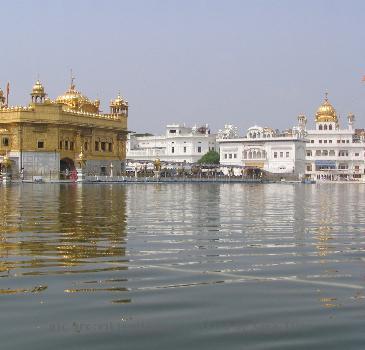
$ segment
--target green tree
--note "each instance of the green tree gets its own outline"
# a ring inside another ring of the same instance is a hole
[[[219,153],[213,150],[212,150],[203,155],[202,157],[198,162],[198,163],[203,164],[219,164],[220,160],[220,158]]]

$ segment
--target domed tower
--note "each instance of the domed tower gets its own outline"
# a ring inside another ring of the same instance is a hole
[[[44,102],[46,95],[45,91],[43,86],[39,80],[38,79],[33,87],[31,95],[32,103],[44,103]]]
[[[110,106],[110,113],[116,115],[123,115],[127,117],[128,117],[128,102],[121,97],[119,93],[117,97],[117,98],[111,101]]]
[[[3,90],[0,88],[0,107],[1,109],[4,105],[5,107],[5,104],[6,98],[5,98]]]
[[[323,130],[325,131],[330,130],[334,130],[338,129],[338,119],[336,113],[336,111],[333,106],[329,103],[328,98],[328,94],[326,91],[324,101],[320,107],[318,109],[315,116],[316,128],[318,130]]]

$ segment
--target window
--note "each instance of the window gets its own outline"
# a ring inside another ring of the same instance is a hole
[[[95,151],[99,151],[99,142],[97,141],[95,141]]]
[[[232,154],[229,154],[229,159],[232,159]]]
[[[342,143],[345,143],[345,140],[342,140]]]
[[[62,150],[63,144],[61,140],[59,143],[59,149]]]
[[[171,130],[173,129],[169,130],[169,133],[174,134],[176,134],[176,130]]]
[[[185,145],[183,149],[184,153],[186,153],[186,147]]]
[[[65,147],[64,146],[65,150],[67,150],[69,149],[69,142],[67,139],[64,143]]]
[[[310,143],[314,143],[314,140],[310,140]]]
[[[283,158],[283,152],[280,152],[280,158]]]
[[[312,171],[312,166],[311,165],[307,165],[306,169],[308,170],[306,171]]]
[[[329,152],[329,156],[335,156],[335,151],[334,150],[330,150]]]
[[[332,143],[332,140],[329,140],[329,143]]]
[[[327,140],[324,140],[324,143],[327,143]]]
[[[328,156],[328,151],[327,150],[323,150],[322,153],[323,156]]]
[[[308,157],[312,156],[312,151],[311,150],[307,150],[306,154]]]
[[[323,129],[322,125],[319,125],[319,130],[322,130]]]
[[[289,158],[289,152],[286,152],[286,158]]]
[[[349,140],[346,140],[346,143],[349,143]]]
[[[174,147],[171,148],[171,153],[174,153]]]
[[[237,154],[234,154],[234,158],[236,159],[237,158]]]
[[[2,145],[5,147],[8,147],[10,142],[9,143],[9,138],[7,137],[3,137],[2,141]]]
[[[70,144],[70,150],[74,150],[74,142],[71,141]]]
[[[87,151],[88,149],[88,142],[84,142],[84,150]]]
[[[106,142],[101,142],[101,151],[105,152],[106,150]]]
[[[227,154],[224,154],[224,158],[227,159]]]
[[[342,140],[337,140],[337,143],[340,143],[341,141]]]
[[[198,153],[201,153],[201,146],[198,146]]]
[[[38,141],[37,144],[37,148],[39,149],[43,149],[44,147],[44,141]]]
[[[330,123],[329,128],[329,130],[332,130],[332,125]]]
[[[321,156],[321,151],[320,150],[316,150],[315,156],[316,155],[317,156]]]
[[[274,158],[277,158],[277,152],[274,152]]]
[[[355,171],[359,171],[359,165],[355,165],[354,169],[355,167]]]
[[[113,144],[112,143],[108,143],[108,150],[109,152],[113,152]]]
[[[322,140],[319,140],[319,143],[322,143]]]
[[[355,156],[358,157],[359,155],[359,153],[355,153]]]

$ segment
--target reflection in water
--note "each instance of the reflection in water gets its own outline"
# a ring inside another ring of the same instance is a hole
[[[127,348],[147,348],[153,342],[159,348],[187,349],[194,341],[202,349],[220,349],[222,345],[239,349],[243,343],[250,349],[284,349],[295,343],[301,348],[321,349],[320,342],[332,338],[332,345],[340,344],[340,332],[331,332],[331,325],[344,329],[352,341],[363,340],[362,329],[357,323],[364,308],[364,269],[365,185],[322,184],[313,186],[297,184],[194,184],[36,185],[0,186],[0,331],[7,332],[20,328],[24,334],[32,333],[31,324],[43,331],[50,328],[64,331],[58,335],[64,347],[78,347],[67,332],[76,324],[79,333],[85,323],[93,336],[82,338],[84,347],[94,349],[103,338],[96,330],[107,321],[112,334],[108,339],[118,349],[122,340]],[[33,342],[42,336],[49,348],[54,333],[37,332]],[[12,323],[6,315],[22,313],[21,321]],[[19,339],[19,349],[25,348],[25,340]],[[287,343],[282,342],[284,332]]]
[[[23,276],[43,276],[69,274],[83,274],[95,272],[126,270],[125,246],[126,242],[125,192],[123,187],[114,192],[110,186],[81,186],[64,184],[66,185],[38,185],[8,186],[1,188],[0,195],[1,239],[0,250],[1,262],[0,269],[2,277]],[[41,286],[30,288],[2,289],[2,293],[14,293],[37,292],[44,290]],[[123,291],[127,288],[111,287],[102,290],[117,291]],[[74,291],[82,292],[87,290],[83,288],[75,288]]]

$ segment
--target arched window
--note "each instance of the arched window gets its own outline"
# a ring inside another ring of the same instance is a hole
[[[320,123],[319,128],[319,130],[322,130],[322,125]]]
[[[324,130],[327,130],[327,124],[324,125]]]
[[[332,125],[330,123],[329,128],[329,130],[332,130]]]
[[[248,159],[252,159],[252,153],[251,150],[248,154]]]
[[[329,156],[335,156],[335,151],[334,150],[330,150],[329,152]]]
[[[257,153],[257,158],[261,159],[261,153],[259,150]]]
[[[253,153],[253,158],[256,159],[257,155],[255,150]]]

